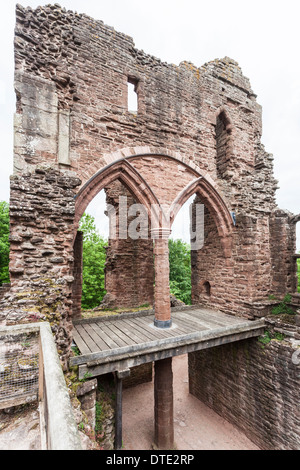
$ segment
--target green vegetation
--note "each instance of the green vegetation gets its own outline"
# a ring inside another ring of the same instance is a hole
[[[291,301],[291,296],[290,294],[286,294],[284,298],[279,304],[272,308],[272,314],[277,315],[283,314],[294,315],[295,313],[295,311],[290,307],[288,305]]]
[[[106,293],[104,285],[104,270],[106,255],[105,247],[107,246],[107,242],[97,231],[94,217],[85,213],[81,219],[79,228],[83,233],[83,275],[82,298],[82,309],[90,309],[99,305]]]
[[[99,233],[96,228],[94,216],[85,213],[81,219],[79,228],[83,233],[83,276],[82,299],[82,308],[86,310],[94,308],[100,304],[106,292],[104,286],[104,272],[107,241]],[[169,246],[170,278],[170,292],[187,304],[191,304],[191,267],[190,246],[181,240],[177,240],[169,239]],[[9,282],[9,204],[3,200],[0,204],[0,284]]]
[[[261,335],[258,339],[258,341],[261,345],[263,349],[264,347],[264,346],[268,344],[273,340],[279,341],[283,341],[285,337],[284,334],[277,332],[273,332],[273,333],[268,330],[267,329],[262,337]]]
[[[96,401],[96,407],[95,405],[96,410],[95,421],[95,432],[96,440],[100,442],[103,437],[104,433],[103,432],[103,422],[102,424],[103,416],[103,404]]]
[[[181,240],[177,240],[169,239],[169,245],[170,285],[170,292],[186,304],[191,304],[191,257],[190,246],[186,243]]]
[[[9,204],[1,200],[0,205],[0,286],[4,283],[9,283],[9,267],[8,269],[9,261]]]
[[[83,233],[83,276],[82,299],[82,309],[87,310],[92,309],[100,304],[106,292],[104,286],[104,270],[106,253],[105,249],[107,242],[104,238],[100,236],[96,228],[94,216],[85,213],[80,222],[80,229]],[[180,300],[187,304],[191,304],[191,265],[190,246],[181,240],[177,240],[169,239],[169,246],[170,278],[170,292]]]

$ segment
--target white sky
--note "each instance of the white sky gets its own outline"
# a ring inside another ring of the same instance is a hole
[[[263,142],[267,151],[274,155],[274,164],[275,176],[279,181],[280,188],[277,192],[277,202],[279,207],[290,211],[296,214],[300,212],[300,66],[300,28],[299,24],[300,12],[300,0],[251,0],[214,0],[210,2],[199,0],[84,0],[60,0],[59,4],[67,9],[87,14],[132,37],[137,48],[166,62],[177,64],[184,60],[189,61],[198,67],[211,60],[228,56],[237,61],[248,78],[259,103],[263,108]],[[1,55],[0,68],[0,127],[1,149],[0,200],[9,200],[9,177],[12,172],[13,134],[13,115],[15,108],[15,99],[13,85],[13,40],[15,20],[15,1],[5,0],[1,5],[0,32]],[[35,7],[49,3],[35,0],[20,1],[21,5]],[[298,245],[300,245],[300,231],[298,226]]]

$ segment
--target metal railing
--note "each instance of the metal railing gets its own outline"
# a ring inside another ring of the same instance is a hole
[[[50,325],[48,322],[36,323],[0,327],[0,409],[6,408],[39,400],[41,446],[41,450],[81,450],[81,444],[68,391],[60,363]]]

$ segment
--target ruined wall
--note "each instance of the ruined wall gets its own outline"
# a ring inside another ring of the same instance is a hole
[[[293,354],[299,355],[299,349],[286,338],[284,341],[272,340],[267,344],[261,343],[255,338],[189,354],[189,367],[190,393],[205,403],[224,418],[239,428],[255,443],[263,450],[300,450],[300,440],[299,377],[300,375],[299,362]]]
[[[10,257],[10,269],[11,287],[10,291],[4,294],[0,302],[0,323],[9,324],[31,321],[49,321],[56,338],[59,353],[63,363],[70,346],[72,325],[71,318],[73,271],[74,258],[73,253],[73,231],[72,226],[75,214],[74,197],[76,187],[80,184],[80,180],[71,175],[63,174],[57,170],[39,167],[32,173],[11,177],[10,219],[11,229],[10,242],[11,246]]]
[[[195,179],[203,176],[213,189],[205,201],[205,189],[199,195],[208,208],[212,195],[234,214],[237,224],[232,229],[224,261],[224,242],[216,232],[222,222],[216,208],[207,221],[207,245],[203,252],[193,255],[193,294],[195,301],[202,300],[201,287],[205,281],[211,283],[210,297],[205,300],[212,306],[248,316],[252,316],[252,303],[280,290],[276,276],[280,272],[280,284],[290,287],[293,274],[280,268],[272,275],[276,249],[271,250],[272,240],[271,220],[276,208],[272,156],[265,151],[261,143],[261,109],[247,79],[236,62],[228,57],[214,60],[198,68],[191,63],[169,64],[136,49],[131,38],[85,15],[67,11],[56,4],[35,9],[16,6],[15,53],[15,86],[17,101],[15,118],[14,171],[11,188],[11,280],[13,292],[32,291],[34,285],[46,276],[56,286],[69,275],[63,305],[68,319],[71,311],[73,273],[72,246],[76,233],[74,222],[79,210],[76,205],[79,190],[94,181],[98,172],[121,160],[130,163],[132,172],[140,175],[138,186],[140,193],[147,192],[162,203],[170,203]],[[138,96],[138,112],[133,114],[127,107],[127,82],[135,83]],[[16,240],[29,226],[40,240],[34,249]],[[53,231],[51,241],[43,235],[48,223],[50,213],[52,226],[64,231],[64,236],[56,240]],[[72,177],[75,185],[65,193],[59,185]],[[51,250],[50,258],[39,256],[34,260],[37,245],[41,252]],[[293,236],[283,239],[288,253]],[[41,166],[46,185],[39,181]],[[38,220],[29,218],[32,213],[38,214]],[[69,211],[68,216],[63,212],[66,207]],[[220,274],[215,270],[218,265],[221,269]],[[92,190],[86,200],[93,196]]]
[[[296,225],[292,221],[293,215],[287,211],[275,210],[270,219],[270,236],[272,241],[271,248],[271,256],[273,272],[273,285],[272,287],[275,292],[284,296],[288,292],[293,293],[297,292],[298,279],[297,276],[297,260],[295,256],[296,252]]]

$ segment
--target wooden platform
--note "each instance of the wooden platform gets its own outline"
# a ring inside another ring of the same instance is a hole
[[[74,322],[73,338],[81,354],[70,359],[70,366],[79,365],[79,378],[82,379],[87,373],[91,377],[115,371],[121,372],[129,369],[134,366],[153,361],[219,345],[261,335],[264,331],[264,319],[252,321],[200,307],[179,308],[172,309],[172,327],[168,329],[160,329],[153,326],[154,315],[152,311],[140,312],[81,320]]]

